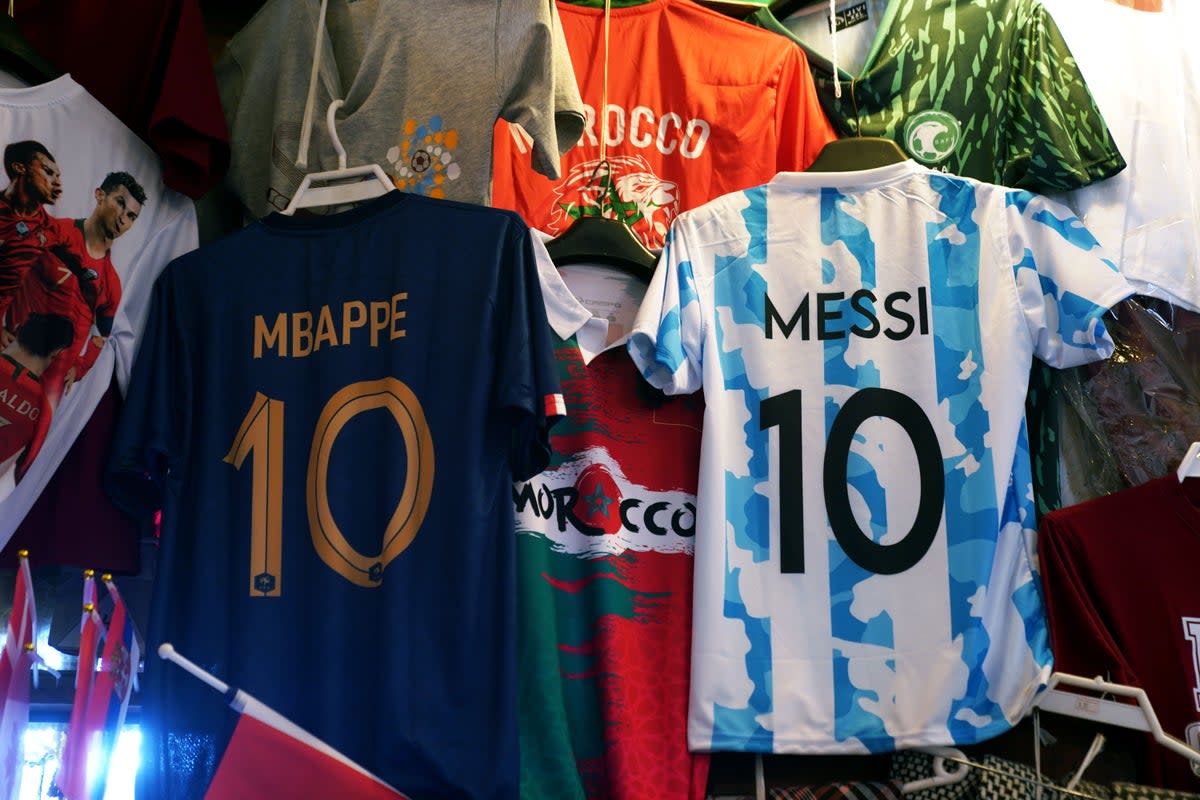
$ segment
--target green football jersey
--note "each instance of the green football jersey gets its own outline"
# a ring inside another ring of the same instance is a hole
[[[852,72],[839,60],[840,98],[835,97],[834,71],[829,57],[828,16],[821,3],[810,16],[789,19],[790,31],[764,8],[747,17],[750,22],[790,37],[805,51],[822,105],[839,135],[882,136],[896,141],[913,159],[932,168],[993,183],[1040,192],[1067,191],[1116,174],[1126,165],[1053,19],[1038,0],[895,0],[885,3],[851,0],[838,4],[839,38],[875,27],[862,69]],[[871,20],[866,16],[871,7],[882,7],[882,14]]]

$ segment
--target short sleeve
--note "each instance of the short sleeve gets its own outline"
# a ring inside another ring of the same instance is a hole
[[[1072,190],[1111,176],[1121,171],[1126,165],[1067,45],[1048,11],[1039,3],[1034,3],[1030,20],[1013,22],[1017,39],[1010,63],[1015,67],[1008,89],[1008,131],[1002,184],[1043,193]]]
[[[1034,353],[1049,365],[1064,368],[1107,358],[1115,348],[1102,319],[1107,310],[1133,293],[1133,289],[1091,233],[1065,206],[1025,191],[1009,191],[1005,195],[1009,250],[1020,308],[1034,343]]]
[[[814,83],[803,51],[797,47],[787,47],[778,82],[774,124],[778,135],[777,171],[803,171],[812,163],[825,144],[837,137],[818,99]]]
[[[501,97],[499,117],[509,122],[518,124],[532,137],[533,147],[532,167],[539,173],[553,179],[560,178],[559,157],[574,145],[582,134],[584,122],[583,107],[561,26],[552,2],[545,0],[503,0],[500,8],[496,36],[497,72]]]
[[[509,237],[497,299],[496,319],[497,365],[493,387],[494,408],[513,423],[510,459],[514,479],[525,480],[543,471],[549,463],[550,451],[549,432],[555,423],[567,413],[561,392],[554,352],[537,270],[530,231],[514,217],[514,233]]]
[[[669,395],[688,394],[702,388],[703,320],[686,234],[686,218],[680,217],[672,227],[657,268],[638,313],[627,349],[644,378],[653,386]]]
[[[139,517],[162,507],[167,481],[180,462],[190,414],[191,383],[186,339],[180,317],[184,309],[175,299],[173,265],[169,265],[154,285],[145,331],[134,364],[130,383],[114,439],[112,453],[106,472],[105,488],[118,506]]]

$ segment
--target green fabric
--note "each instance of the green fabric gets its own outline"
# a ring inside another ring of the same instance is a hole
[[[1072,190],[1120,172],[1126,165],[1054,21],[1038,0],[890,0],[861,74],[855,77],[840,69],[842,97],[835,97],[832,63],[795,35],[766,8],[747,16],[747,21],[790,38],[805,51],[821,103],[839,136],[859,135],[889,137],[918,162],[949,173],[1045,194]],[[1026,408],[1037,510],[1042,513],[1061,507],[1057,421],[1051,372],[1039,363],[1032,371]]]
[[[891,137],[917,161],[950,173],[1037,192],[1068,191],[1119,172],[1126,166],[1053,20],[1037,0],[893,0],[887,7],[862,74],[854,78],[841,69],[842,98],[835,97],[831,62],[796,37],[766,9],[755,10],[746,21],[791,38],[805,51],[823,107],[839,134]],[[928,112],[948,113],[959,133],[940,143],[932,136],[927,141],[935,146],[922,150],[922,118],[941,126],[945,120]]]

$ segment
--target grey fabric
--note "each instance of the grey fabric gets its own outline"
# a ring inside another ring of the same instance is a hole
[[[345,99],[336,127],[351,165],[378,162],[401,189],[473,203],[489,202],[493,127],[498,117],[520,124],[533,137],[535,169],[558,178],[558,159],[582,134],[582,105],[552,4],[544,0],[456,0],[439,4],[410,0],[329,0],[307,169],[295,166],[321,3],[317,0],[270,0],[231,41],[217,63],[218,82],[231,137],[230,187],[255,218],[285,207],[306,172],[337,168],[337,157],[325,131],[325,111],[333,99]]]

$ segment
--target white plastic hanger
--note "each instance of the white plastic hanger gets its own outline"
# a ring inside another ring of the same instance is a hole
[[[1178,480],[1182,483],[1186,478],[1200,478],[1200,441],[1191,444],[1187,452],[1181,461],[1177,471]]]
[[[283,214],[290,215],[300,208],[348,204],[380,196],[396,188],[381,166],[374,163],[347,168],[347,157],[336,131],[335,116],[337,109],[343,105],[343,100],[337,99],[330,104],[326,117],[329,137],[338,156],[338,169],[308,174],[304,177]],[[312,184],[324,181],[341,181],[332,185],[318,187]]]
[[[1055,672],[1051,675],[1046,689],[1036,703],[1038,708],[1050,712],[1150,733],[1154,740],[1168,749],[1200,764],[1200,752],[1163,731],[1145,691],[1138,687],[1107,682],[1098,677],[1090,679],[1066,673]],[[1060,686],[1068,686],[1130,698],[1136,700],[1136,705],[1097,698],[1056,688]],[[1194,451],[1200,448],[1198,443],[1189,454],[1195,460]]]
[[[962,751],[949,747],[924,747],[915,749],[933,756],[932,766],[933,776],[907,782],[900,786],[900,791],[905,795],[921,790],[956,784],[966,779],[970,769],[970,764]],[[767,795],[762,753],[755,753],[755,800],[765,800]],[[959,765],[952,770],[946,767],[948,761]]]
[[[338,169],[308,174],[304,177],[283,213],[290,216],[299,208],[348,204],[380,196],[396,188],[381,166],[373,163],[354,167],[347,167],[347,156],[336,130],[336,112],[345,102],[341,99],[335,99],[329,105],[326,115],[327,132],[338,157]],[[296,163],[298,167],[305,168],[311,136],[312,118],[325,32],[328,0],[322,0],[318,16],[313,58]],[[323,181],[337,183],[327,186],[312,186]]]

